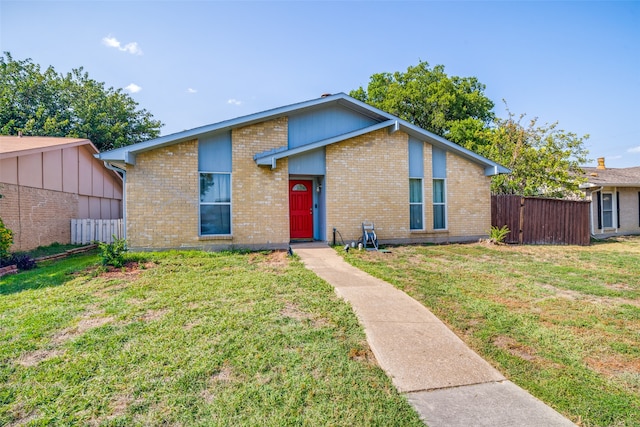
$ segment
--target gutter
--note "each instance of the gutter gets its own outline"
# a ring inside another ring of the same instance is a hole
[[[127,232],[126,209],[126,170],[112,165],[106,161],[103,161],[104,166],[108,169],[122,174],[123,178],[123,184],[122,197],[123,195],[122,203],[123,225],[123,237],[126,241],[127,236]]]
[[[593,192],[602,191],[603,186],[597,186],[594,184],[587,183],[585,184],[579,184],[579,188],[589,192],[589,194],[591,205],[589,212],[590,223],[591,235],[595,237],[595,232],[593,220],[593,201],[592,196]],[[604,233],[604,228],[603,231]]]

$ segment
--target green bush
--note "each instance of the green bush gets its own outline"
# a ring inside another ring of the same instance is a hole
[[[13,242],[13,232],[5,226],[1,218],[0,219],[0,260],[9,256],[9,249]]]
[[[106,243],[98,243],[101,253],[102,265],[107,266],[111,266],[119,268],[124,266],[125,262],[124,253],[128,250],[125,239],[119,239],[113,236],[113,242],[108,244]]]
[[[503,227],[499,228],[496,226],[492,226],[490,232],[490,239],[489,237],[490,242],[498,244],[503,243],[503,242],[506,237],[510,232],[509,228],[505,225]]]

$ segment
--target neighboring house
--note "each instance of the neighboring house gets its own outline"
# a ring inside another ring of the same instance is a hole
[[[75,218],[112,219],[122,218],[122,179],[119,174],[106,168],[103,163],[93,156],[99,151],[88,139],[42,137],[0,136],[0,216],[5,224],[15,234],[11,251],[28,250],[53,243],[70,243],[70,220]]]
[[[595,236],[607,237],[617,235],[640,234],[640,167],[620,168],[606,168],[604,158],[598,158],[598,167],[583,167],[587,183],[581,185],[587,196],[591,201],[591,233]]]
[[[431,133],[343,94],[336,94],[185,131],[102,153],[95,156],[125,171],[125,210],[126,238],[131,249],[195,248],[210,249],[239,248],[286,248],[291,241],[312,240],[331,242],[335,232],[347,242],[355,241],[362,235],[362,221],[373,221],[379,241],[385,243],[468,241],[487,235],[491,225],[490,176],[509,171],[489,160]]]

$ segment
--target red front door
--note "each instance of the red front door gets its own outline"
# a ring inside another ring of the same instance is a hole
[[[310,180],[290,180],[289,186],[290,190],[290,239],[309,239],[313,238],[313,182]]]

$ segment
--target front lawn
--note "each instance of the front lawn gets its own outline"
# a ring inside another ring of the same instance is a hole
[[[362,330],[348,305],[336,297],[332,288],[303,267],[301,263],[280,252],[243,254],[231,253],[169,252],[157,254],[129,254],[127,268],[105,271],[95,254],[76,255],[61,261],[44,263],[34,270],[0,278],[0,425],[184,425],[272,425],[377,425],[422,426],[417,415],[375,363]]]
[[[496,246],[484,244],[393,247],[390,253],[358,251],[340,252],[348,262],[396,286],[420,301],[449,326],[469,345],[495,366],[508,378],[582,426],[640,426],[640,238],[627,238],[586,247],[560,246]]]

